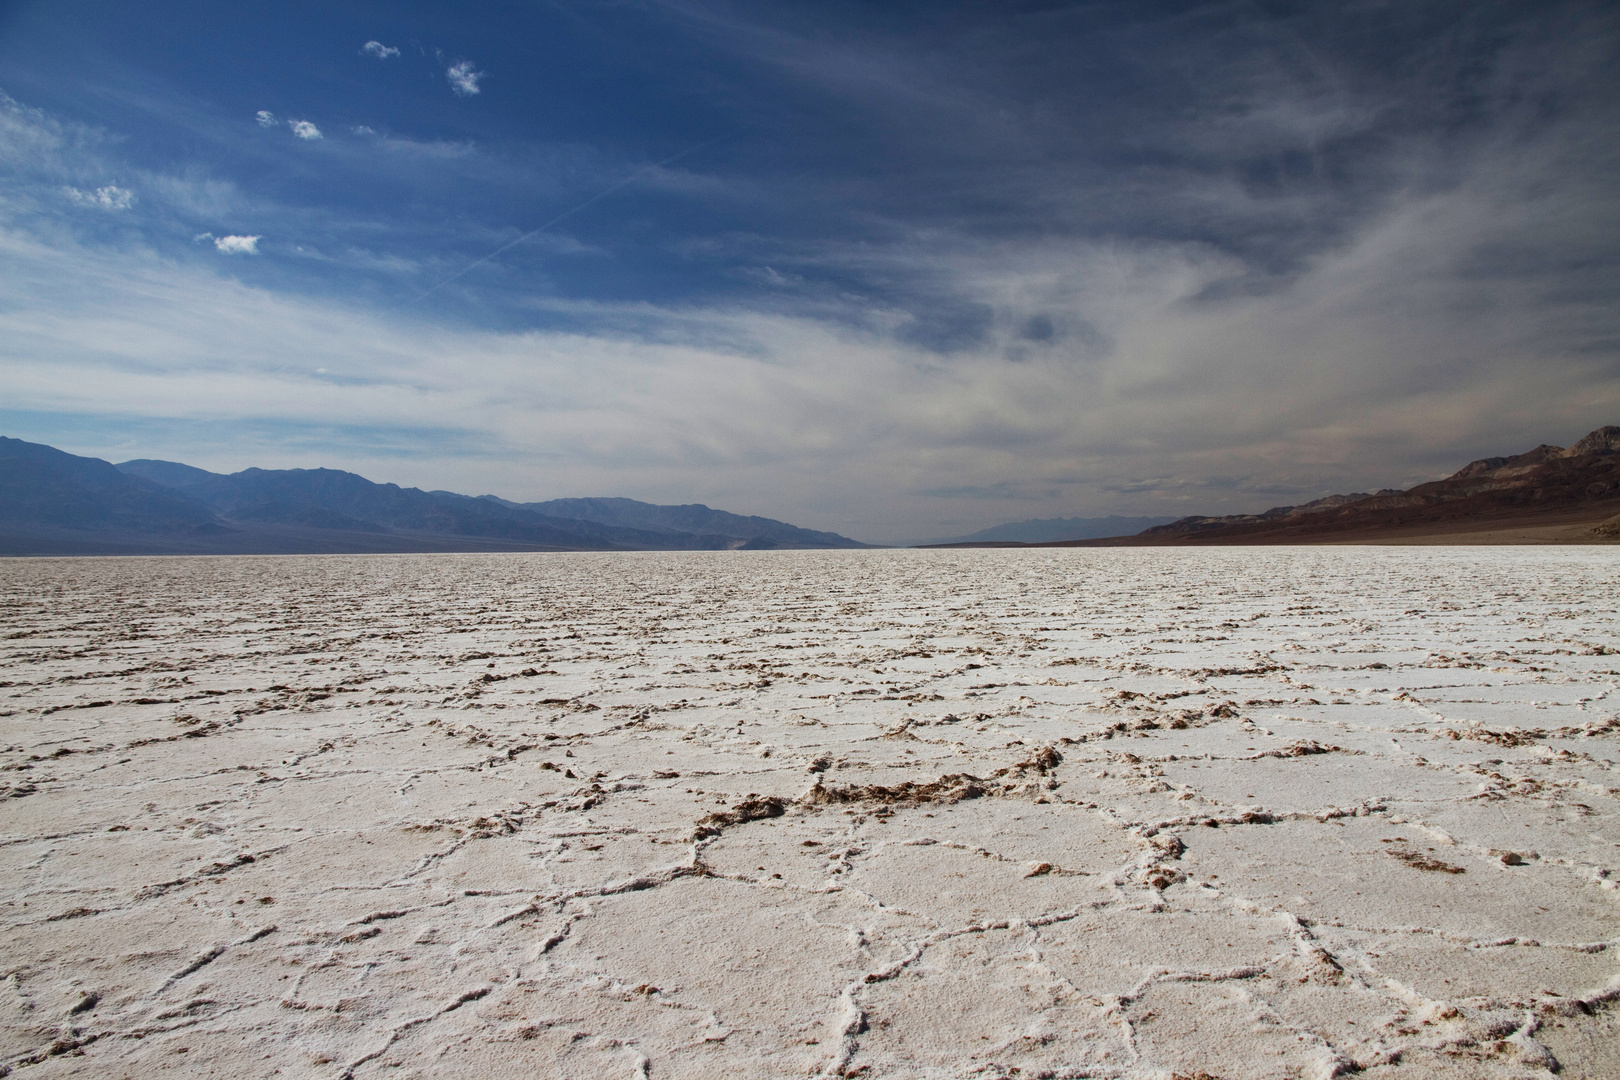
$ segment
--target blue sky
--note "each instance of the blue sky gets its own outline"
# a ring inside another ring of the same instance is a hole
[[[165,457],[216,469],[329,465],[409,485],[524,498],[606,494],[720,506],[877,540],[952,534],[1019,517],[1236,511],[1432,477],[1476,456],[1565,441],[1620,418],[1619,21],[1611,5],[1482,3],[853,3],[115,4],[52,0],[0,4],[0,431],[107,458]]]

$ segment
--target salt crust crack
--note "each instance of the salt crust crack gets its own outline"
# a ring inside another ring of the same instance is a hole
[[[483,1075],[630,1075],[1332,1076],[1365,1069],[1497,1077],[1620,1071],[1601,1046],[1620,996],[1614,668],[1615,579],[1601,553],[1309,551],[1225,553],[774,553],[745,563],[720,553],[642,557],[631,579],[614,557],[470,557],[315,560],[67,561],[5,564],[3,787],[7,993],[0,1076],[68,1056],[129,1072],[173,1060],[220,1069],[266,1045],[345,1077],[440,1061]],[[678,942],[708,921],[733,929],[688,952]],[[704,595],[689,584],[724,567],[725,588]],[[933,1014],[958,1017],[941,1032],[915,1028]],[[768,934],[747,927],[772,910],[783,920]]]

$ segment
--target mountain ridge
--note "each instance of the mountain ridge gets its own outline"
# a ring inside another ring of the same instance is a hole
[[[857,548],[870,546],[835,533],[803,529],[785,522],[698,507],[663,507],[627,499],[561,500],[537,504],[376,483],[354,473],[334,469],[244,470],[227,475],[159,459],[136,459],[117,464],[70,454],[46,445],[0,436],[0,554],[382,553],[387,551],[660,550],[764,549],[778,547]],[[652,528],[591,519],[570,504],[616,504],[619,519],[637,518]]]
[[[479,497],[545,515],[632,528],[670,529],[698,534],[745,535],[790,543],[820,546],[842,546],[847,539],[835,533],[806,529],[783,522],[754,515],[740,515],[713,509],[703,504],[660,505],[616,497],[566,498],[539,502],[517,503],[488,495]]]
[[[1275,533],[1302,536],[1430,522],[1441,525],[1495,513],[1503,519],[1564,510],[1586,503],[1601,506],[1620,499],[1620,426],[1609,425],[1596,429],[1567,448],[1543,444],[1521,454],[1473,460],[1445,478],[1405,489],[1329,496],[1296,506],[1279,506],[1255,515],[1191,516],[1142,531],[1141,537],[1191,536],[1237,538]]]
[[[1030,519],[1002,523],[963,536],[915,542],[904,545],[916,547],[1003,542],[1030,543],[1076,539],[1089,539],[1123,535],[1160,524],[1167,524],[1176,519],[1168,515],[1109,515],[1104,517],[1086,517]]]
[[[1476,459],[1444,478],[1408,488],[1330,495],[1298,505],[1274,507],[1259,513],[1215,516],[1191,515],[1129,535],[1036,542],[990,541],[925,545],[943,547],[1074,547],[1350,543],[1605,543],[1620,540],[1620,426],[1608,425],[1591,432],[1566,448],[1543,444],[1521,454]]]

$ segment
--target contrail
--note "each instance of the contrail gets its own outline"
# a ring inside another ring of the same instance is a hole
[[[557,215],[536,228],[505,244],[487,255],[476,260],[414,297],[412,303],[418,302],[479,266],[490,261],[514,247],[523,243],[561,221],[592,205],[651,171],[664,167],[682,158],[729,137],[727,134],[710,139],[686,149],[672,156],[641,168],[581,203]]]

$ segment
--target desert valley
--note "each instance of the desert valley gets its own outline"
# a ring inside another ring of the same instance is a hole
[[[1620,79],[1620,5],[1605,0],[1225,3],[591,0],[448,3],[13,0],[0,21],[0,1080],[1620,1080]]]

